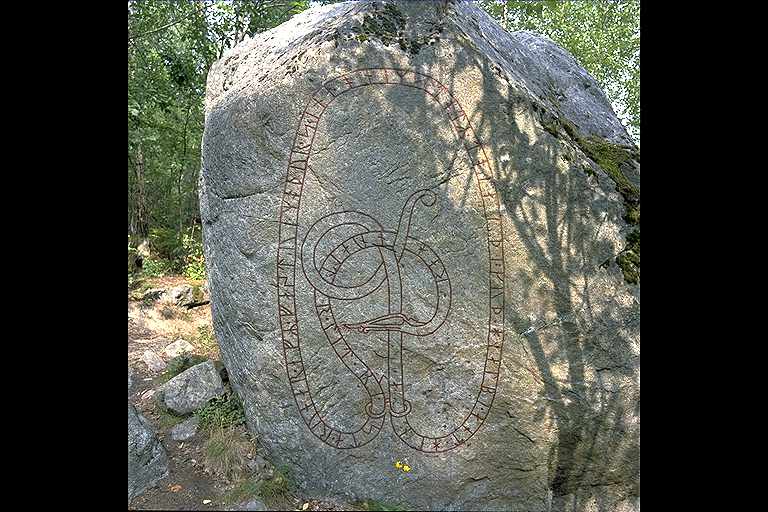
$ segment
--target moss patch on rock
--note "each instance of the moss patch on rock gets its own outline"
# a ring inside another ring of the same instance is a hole
[[[623,272],[625,281],[631,284],[638,284],[640,279],[640,191],[627,177],[621,169],[622,166],[633,161],[640,162],[639,150],[615,144],[595,136],[582,136],[578,131],[573,123],[563,117],[559,118],[549,112],[540,112],[542,127],[549,133],[558,138],[564,131],[577,145],[614,183],[617,190],[622,196],[625,209],[624,219],[630,226],[638,226],[626,238],[627,246],[616,256],[616,262]],[[583,166],[584,172],[591,176],[595,176],[595,170],[588,166]]]
[[[197,303],[203,302],[205,298],[204,293],[201,286],[195,284],[192,288],[192,294],[193,300],[196,304]]]
[[[369,40],[377,40],[386,46],[396,44],[404,51],[414,55],[418,54],[422,47],[436,43],[443,28],[442,24],[436,23],[431,24],[427,33],[416,35],[406,35],[406,16],[393,4],[386,4],[382,7],[377,7],[372,13],[364,15],[362,24],[350,27],[351,34],[343,36],[337,31],[335,39],[342,38],[346,40],[355,40],[359,43],[363,43]]]
[[[638,284],[640,280],[640,229],[634,229],[626,238],[627,244],[624,250],[617,256],[616,260],[617,264],[621,269],[624,275],[625,281],[631,284]]]

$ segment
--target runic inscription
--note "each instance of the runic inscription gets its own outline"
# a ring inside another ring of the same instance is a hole
[[[290,155],[279,213],[279,244],[277,254],[278,309],[288,380],[301,417],[313,435],[331,447],[343,449],[362,447],[377,437],[387,419],[398,438],[415,450],[434,453],[451,450],[463,444],[481,428],[492,406],[498,384],[504,337],[504,287],[505,279],[502,226],[498,198],[492,182],[486,151],[462,107],[443,84],[428,76],[408,70],[378,68],[357,70],[326,81],[311,97],[299,121]],[[358,87],[391,87],[418,88],[439,105],[470,158],[475,183],[483,204],[488,250],[488,320],[486,354],[482,380],[475,399],[463,421],[445,436],[418,431],[408,420],[413,407],[407,398],[408,381],[403,369],[403,347],[418,338],[425,342],[449,320],[452,300],[450,272],[434,249],[410,232],[411,220],[416,211],[434,206],[437,195],[430,189],[417,190],[404,200],[398,226],[384,226],[375,218],[361,211],[338,211],[322,217],[309,226],[305,236],[299,239],[299,211],[313,143],[320,119],[336,98]],[[312,397],[302,356],[295,290],[297,275],[306,280],[314,291],[314,304],[317,321],[338,358],[363,387],[368,397],[356,429],[343,431],[335,428],[320,413]],[[402,261],[419,261],[434,285],[434,310],[430,318],[416,318],[409,315],[403,296]],[[344,335],[354,331],[361,333],[385,332],[387,339],[387,375],[377,375],[351,347]],[[386,290],[386,314],[354,323],[339,323],[333,308],[342,301],[363,301],[378,290]],[[351,285],[339,277],[352,256],[362,252],[370,253],[379,263],[370,267],[362,285]],[[324,240],[338,241],[329,246]]]

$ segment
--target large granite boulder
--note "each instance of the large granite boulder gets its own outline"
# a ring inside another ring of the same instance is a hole
[[[358,2],[313,8],[225,53],[209,72],[200,198],[214,325],[232,385],[244,400],[249,426],[276,465],[287,464],[305,495],[342,496],[428,510],[633,510],[639,503],[639,154],[594,79],[554,42],[531,33],[507,33],[471,2]]]
[[[147,420],[129,402],[128,407],[128,501],[142,493],[147,489],[153,486],[160,480],[168,475],[168,457],[165,449]]]

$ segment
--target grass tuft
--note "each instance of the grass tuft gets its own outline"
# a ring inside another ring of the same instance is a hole
[[[273,476],[269,479],[262,482],[259,489],[259,495],[269,504],[273,504],[276,502],[287,500],[290,496],[290,492],[295,486],[292,472],[288,466],[283,465],[275,470]]]
[[[355,505],[365,511],[370,511],[374,512],[383,511],[402,511],[407,510],[398,506],[390,504],[383,503],[375,500],[366,500],[359,502],[355,503]]]
[[[245,434],[234,428],[219,428],[212,431],[204,447],[204,463],[206,468],[216,475],[232,482],[239,481],[247,468],[247,454],[255,451],[255,447]]]
[[[226,493],[223,497],[224,504],[230,505],[247,501],[259,497],[260,487],[260,480],[257,478],[249,478],[242,481],[235,486],[235,488]]]
[[[191,367],[209,360],[206,357],[198,355],[188,354],[183,354],[170,360],[164,372],[154,380],[154,385],[159,385],[163,384]]]
[[[159,399],[155,398],[155,410],[158,416],[159,425],[161,429],[168,429],[180,423],[186,419],[185,417],[179,416],[165,409],[161,403],[160,403]]]
[[[198,327],[198,336],[194,343],[194,344],[199,351],[206,354],[216,354],[218,350],[218,343],[212,328],[210,325],[206,325]]]

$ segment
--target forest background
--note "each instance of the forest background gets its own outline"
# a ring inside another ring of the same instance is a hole
[[[128,246],[129,288],[136,279],[180,273],[193,280],[203,280],[205,276],[197,186],[204,119],[205,84],[208,71],[224,52],[247,38],[276,27],[309,7],[336,2],[332,0],[130,0],[128,4]],[[509,31],[528,30],[545,35],[570,52],[603,88],[617,114],[639,147],[640,141],[640,0],[543,0],[539,1],[477,0],[478,4]]]

